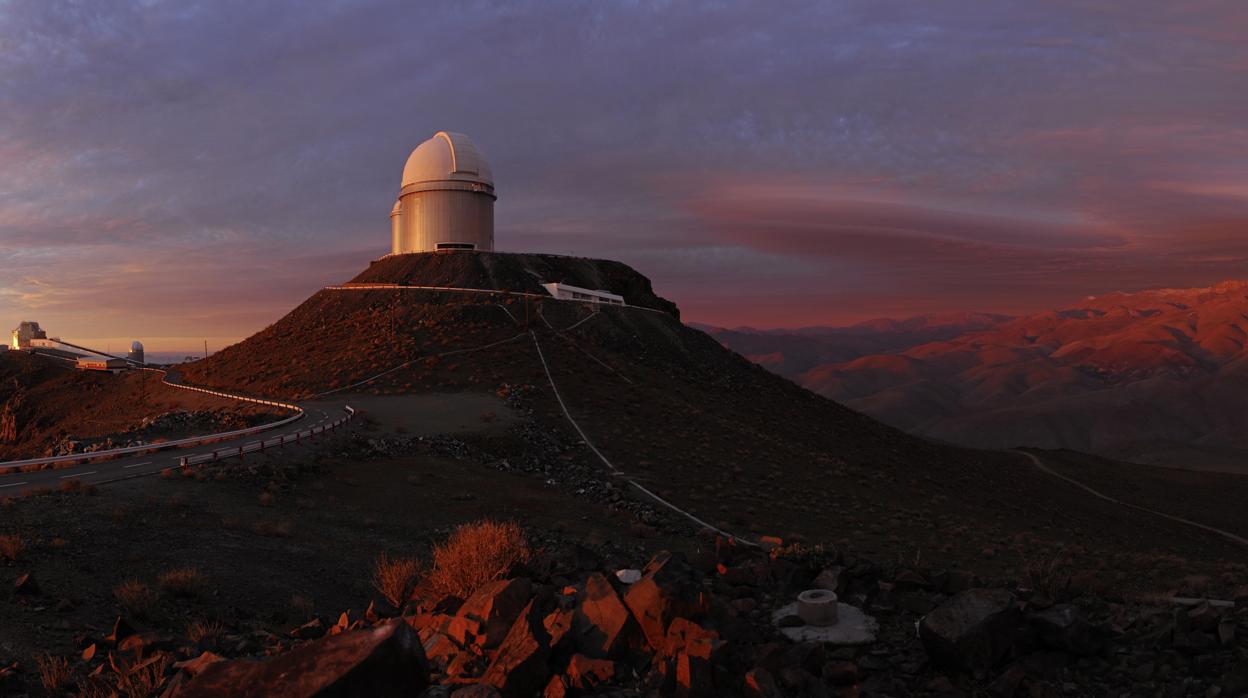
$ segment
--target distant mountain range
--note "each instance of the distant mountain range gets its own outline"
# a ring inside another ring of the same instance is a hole
[[[1066,308],[1020,317],[970,313],[863,322],[849,327],[770,330],[704,328],[728,347],[810,389],[915,434],[979,447],[1002,448],[1022,445],[1083,450],[1143,462],[1238,469],[1248,462],[1248,352],[1248,282],[1230,281],[1207,288],[1157,290],[1090,297]]]

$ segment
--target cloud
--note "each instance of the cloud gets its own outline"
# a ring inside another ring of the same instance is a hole
[[[1244,172],[1247,48],[1233,29],[1248,21],[1241,2],[1201,2],[1197,11],[1156,0],[1119,8],[1063,2],[884,2],[688,3],[468,2],[429,5],[387,0],[318,3],[11,0],[0,4],[0,292],[0,318],[30,315],[67,336],[246,334],[267,324],[322,284],[341,280],[386,251],[389,209],[406,152],[434,131],[449,127],[469,133],[492,161],[499,185],[498,240],[503,248],[611,256],[635,264],[697,318],[764,325],[779,315],[741,295],[785,297],[785,317],[803,325],[909,308],[952,309],[987,300],[1008,311],[1109,290],[1112,284],[1172,286],[1243,275]]]

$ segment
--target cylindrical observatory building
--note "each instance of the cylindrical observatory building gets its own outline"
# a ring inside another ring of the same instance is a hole
[[[410,155],[404,168],[400,192],[391,214],[392,254],[448,250],[472,250],[489,251],[494,249],[494,183],[489,165],[470,140],[462,134],[441,131],[417,147]]]

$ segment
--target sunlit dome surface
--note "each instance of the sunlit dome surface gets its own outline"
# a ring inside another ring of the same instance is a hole
[[[493,178],[490,166],[467,136],[457,133],[440,131],[413,150],[405,165],[401,187],[420,183],[442,181],[458,181],[480,183],[493,187]]]

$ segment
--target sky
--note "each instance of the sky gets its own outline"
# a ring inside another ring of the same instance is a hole
[[[641,271],[694,322],[765,327],[843,324],[867,318],[969,310],[1020,313],[1060,306],[1089,295],[1248,277],[1248,2],[1136,2],[983,1],[537,2],[288,1],[0,0],[0,322],[32,319],[64,338],[144,339],[150,350],[182,351],[230,342],[272,323],[323,285],[344,281],[388,251],[390,210],[408,152],[439,129],[466,132],[492,163],[497,188],[496,239],[499,249],[618,258]]]

